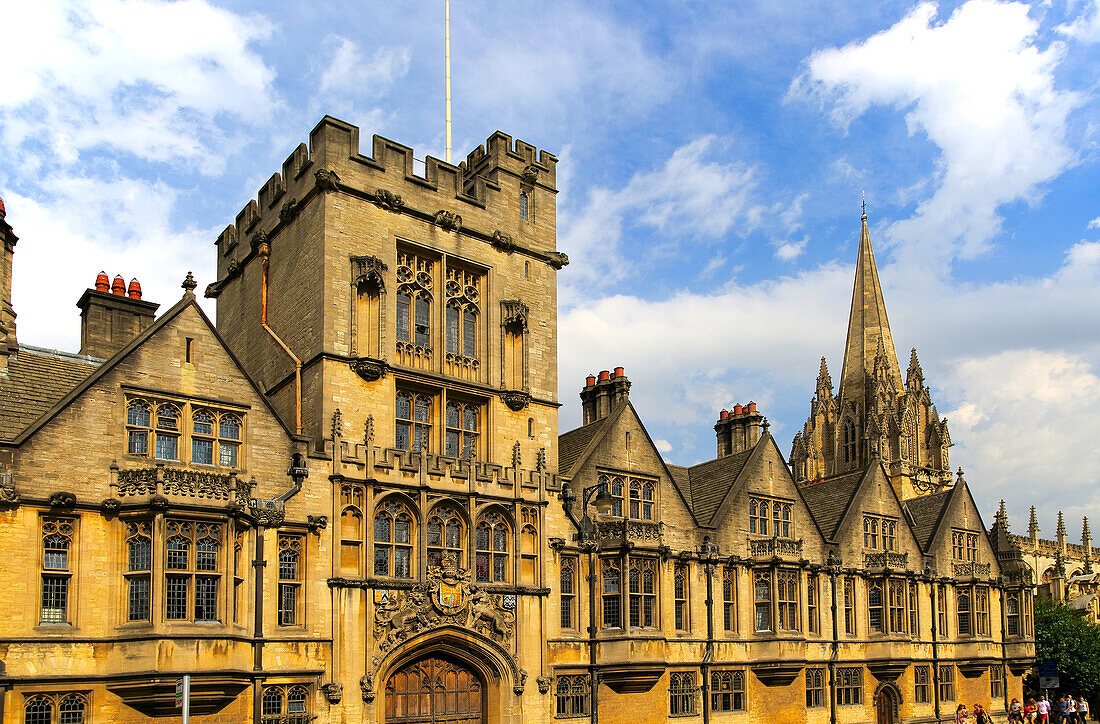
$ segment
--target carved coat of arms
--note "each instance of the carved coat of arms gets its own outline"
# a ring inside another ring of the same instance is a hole
[[[434,589],[432,600],[437,609],[445,616],[455,616],[465,609],[470,585],[470,571],[458,568],[454,555],[446,555],[439,566],[430,566],[427,571],[428,584]]]

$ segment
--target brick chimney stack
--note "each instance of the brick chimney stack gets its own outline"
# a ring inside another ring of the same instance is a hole
[[[601,371],[598,376],[590,375],[586,378],[586,384],[580,393],[582,404],[582,420],[585,425],[604,419],[619,402],[627,399],[631,383],[625,375],[624,367],[616,367],[613,372],[606,370]]]
[[[16,317],[12,303],[12,277],[14,249],[18,239],[13,232],[12,228],[6,221],[6,209],[2,199],[0,199],[0,241],[3,247],[3,256],[0,262],[0,374],[6,374],[9,356],[15,353],[18,346],[16,336]]]
[[[762,413],[758,412],[756,402],[751,402],[746,405],[737,404],[732,411],[722,410],[714,427],[717,435],[717,453],[718,457],[728,456],[752,448],[760,438],[764,419]]]
[[[86,289],[76,304],[81,311],[81,345],[80,354],[104,359],[110,358],[149,326],[159,305],[142,299],[141,286],[135,278],[127,285],[122,275],[117,275],[110,283],[106,272],[100,272],[93,288]]]

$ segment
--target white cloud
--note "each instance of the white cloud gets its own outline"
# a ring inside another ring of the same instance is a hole
[[[918,204],[914,217],[894,222],[887,235],[915,260],[945,262],[957,254],[968,258],[986,250],[991,237],[1000,230],[999,206],[1018,200],[1034,202],[1042,195],[1042,184],[1058,176],[1074,159],[1066,143],[1066,117],[1081,101],[1076,93],[1055,89],[1054,75],[1064,50],[1057,42],[1042,50],[1036,42],[1038,23],[1029,17],[1027,4],[969,0],[942,23],[937,21],[937,5],[925,2],[892,27],[861,42],[816,52],[808,59],[805,71],[791,85],[788,98],[815,97],[830,108],[831,119],[843,128],[874,106],[891,106],[904,113],[910,134],[924,133],[941,151],[935,174],[935,192]]]
[[[74,163],[82,153],[101,148],[127,153],[150,162],[183,162],[206,173],[215,173],[225,165],[219,142],[225,142],[224,115],[259,123],[277,103],[271,89],[273,73],[249,46],[269,35],[271,26],[259,16],[242,16],[214,7],[203,0],[168,3],[145,0],[97,0],[90,2],[5,3],[1,12],[9,31],[0,47],[0,67],[6,68],[4,84],[0,84],[0,139],[27,169],[55,162]],[[50,158],[45,157],[40,147],[47,147]]]
[[[673,451],[673,445],[669,441],[662,439],[654,440],[654,444],[657,450],[661,453],[667,453]]]
[[[1096,217],[1089,222],[1087,226],[1088,230],[1100,228],[1100,217]]]
[[[714,136],[705,136],[678,148],[660,168],[638,172],[619,190],[596,188],[590,191],[587,203],[578,216],[562,213],[560,223],[563,233],[558,245],[577,263],[565,283],[586,283],[597,278],[614,280],[621,278],[630,270],[619,252],[619,244],[625,227],[631,224],[645,225],[664,232],[671,241],[686,237],[720,239],[736,225],[741,234],[758,227],[766,208],[754,202],[753,193],[756,188],[755,168],[739,162],[721,159],[725,144]]]
[[[97,272],[104,269],[112,279],[117,274],[140,280],[144,299],[160,303],[162,313],[183,295],[179,286],[188,269],[193,271],[201,289],[215,278],[215,257],[212,246],[217,229],[173,229],[166,220],[179,195],[175,190],[163,184],[121,178],[108,182],[67,176],[53,183],[51,201],[36,200],[11,191],[4,194],[9,220],[20,239],[14,259],[13,305],[18,315],[19,342],[73,351],[79,347],[79,314],[74,305],[83,290],[92,286]],[[202,300],[211,314],[213,304]]]
[[[1082,42],[1091,43],[1100,42],[1100,0],[1093,0],[1092,4],[1086,4],[1086,8],[1079,16],[1069,23],[1059,26],[1057,30],[1069,37]]]
[[[373,56],[368,60],[353,40],[333,35],[326,41],[334,47],[332,60],[322,75],[320,83],[320,93],[338,92],[367,95],[373,95],[388,87],[395,81],[405,76],[409,69],[411,53],[408,47],[383,47],[376,49]]]
[[[776,241],[772,243],[776,248],[775,257],[780,260],[786,262],[791,262],[798,258],[804,251],[810,237],[805,237],[799,241]]]
[[[947,392],[961,401],[955,409],[946,413],[954,440],[953,461],[962,461],[988,512],[999,498],[1009,501],[1010,515],[1019,524],[1026,523],[1027,505],[1035,503],[1042,517],[1051,522],[1060,508],[1072,517],[1086,513],[1100,503],[1100,495],[1095,492],[1100,479],[1100,451],[1094,441],[1100,430],[1095,411],[1100,408],[1100,379],[1094,366],[1077,355],[1036,349],[1019,349],[982,357],[969,357],[957,362],[944,382]],[[1034,496],[1038,485],[1043,489],[1043,496]]]

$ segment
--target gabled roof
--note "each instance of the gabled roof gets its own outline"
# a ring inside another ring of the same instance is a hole
[[[9,358],[7,375],[0,375],[0,441],[10,441],[101,365],[103,360],[25,345],[20,345],[17,353]]]
[[[872,467],[868,467],[832,476],[811,484],[801,486],[800,491],[824,538],[829,541],[833,541],[840,528],[865,477]]]
[[[910,516],[914,533],[923,551],[928,552],[957,488],[951,489],[915,498],[905,501],[904,505]]]
[[[688,467],[666,463],[666,467],[669,471],[671,480],[689,506],[694,510],[693,498],[690,483],[690,473]]]
[[[600,436],[605,426],[611,418],[610,414],[609,416],[597,421],[560,434],[558,441],[558,469],[560,477],[571,478],[574,472],[574,468],[588,456],[584,454],[596,438]]]
[[[133,339],[113,356],[105,361],[65,394],[12,440],[13,444],[20,445],[46,424],[138,348],[189,307],[193,307],[219,344],[233,362],[240,373],[253,389],[266,408],[278,422],[290,438],[295,438],[294,433],[278,414],[253,378],[248,374],[197,302],[193,293],[188,290],[178,302]]]
[[[757,448],[766,438],[761,438],[756,446],[740,452],[708,461],[683,469],[686,473],[690,494],[685,496],[697,520],[704,525],[712,522],[722,503],[726,498]]]

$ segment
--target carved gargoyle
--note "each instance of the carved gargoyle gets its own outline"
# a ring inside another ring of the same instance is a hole
[[[321,169],[315,172],[316,184],[318,190],[323,192],[328,191],[335,191],[340,180],[339,176],[332,170]]]
[[[50,506],[56,508],[70,508],[74,507],[76,503],[76,499],[74,494],[67,492],[56,492],[50,495],[49,502]]]
[[[387,370],[387,366],[384,361],[367,358],[361,358],[350,362],[351,369],[363,379],[368,382],[373,382],[385,377]]]
[[[338,683],[324,683],[321,687],[323,693],[327,701],[331,705],[339,704],[342,698],[343,690],[343,685]]]
[[[548,262],[554,269],[559,270],[561,269],[569,264],[569,258],[564,252],[550,252],[547,254],[548,258]]]
[[[377,205],[385,209],[395,212],[400,211],[404,206],[404,201],[400,195],[384,189],[377,189],[374,195],[374,200]]]
[[[446,231],[457,231],[462,226],[462,216],[446,210],[440,210],[435,215],[434,220],[437,225]]]
[[[367,703],[372,703],[376,697],[376,693],[374,689],[372,676],[368,673],[361,677],[359,684],[363,701]]]
[[[291,198],[284,203],[280,209],[279,214],[280,221],[287,222],[293,219],[299,211],[297,201],[295,198]]]
[[[517,246],[513,239],[510,235],[504,234],[502,231],[498,230],[493,233],[491,244],[496,248],[507,253],[511,253],[516,250]]]

